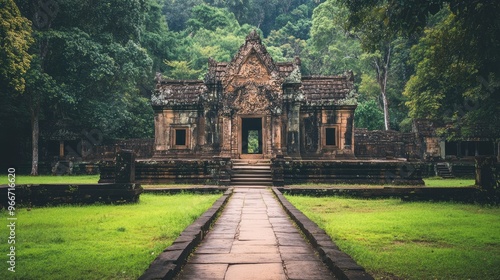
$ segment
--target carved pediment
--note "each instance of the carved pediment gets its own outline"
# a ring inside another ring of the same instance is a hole
[[[227,84],[225,86],[225,92],[234,92],[235,88],[243,87],[246,84],[251,84],[266,85],[270,84],[272,79],[272,75],[269,70],[260,59],[255,52],[251,52],[245,59],[245,60],[236,72],[227,80]]]
[[[256,83],[267,81],[274,80],[282,82],[282,78],[275,63],[270,55],[267,51],[256,31],[254,30],[247,36],[246,41],[240,48],[238,52],[232,60],[227,66],[225,76],[222,80],[224,89],[228,92],[233,92],[233,87],[237,87],[243,80],[251,80]]]
[[[281,109],[282,90],[282,86],[284,79],[280,74],[276,65],[264,46],[263,46],[259,36],[254,30],[247,37],[246,41],[233,59],[227,66],[225,75],[222,79],[225,100],[227,100],[224,105],[225,111],[232,110],[245,114],[257,113],[262,114],[271,111],[281,110],[274,107],[278,106]]]

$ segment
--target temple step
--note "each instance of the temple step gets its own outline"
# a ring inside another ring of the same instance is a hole
[[[268,160],[233,160],[232,165],[231,184],[235,186],[272,186],[273,182],[271,168],[271,162]]]
[[[438,176],[442,177],[443,178],[454,178],[454,176],[450,169],[446,163],[437,163],[436,168]]]

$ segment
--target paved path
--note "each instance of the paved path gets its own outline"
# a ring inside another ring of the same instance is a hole
[[[212,229],[190,258],[180,274],[176,279],[180,280],[193,279],[222,279],[226,280],[291,279],[335,279],[324,264],[318,258],[312,248],[304,239],[283,210],[269,189],[259,188],[236,188],[224,210]]]

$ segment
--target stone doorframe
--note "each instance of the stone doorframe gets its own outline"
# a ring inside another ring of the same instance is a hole
[[[239,158],[244,159],[262,159],[271,152],[267,148],[268,132],[268,125],[266,125],[266,115],[259,114],[253,115],[248,115],[239,115],[235,118],[237,118],[238,129],[237,130],[238,135],[237,139],[238,151]],[[248,119],[250,118],[257,119],[261,118],[262,140],[262,154],[243,154],[243,145],[242,141],[243,129],[243,119]]]

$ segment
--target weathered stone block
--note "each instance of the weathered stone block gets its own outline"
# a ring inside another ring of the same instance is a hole
[[[115,183],[135,183],[135,153],[130,150],[122,150],[118,152],[115,158]]]

